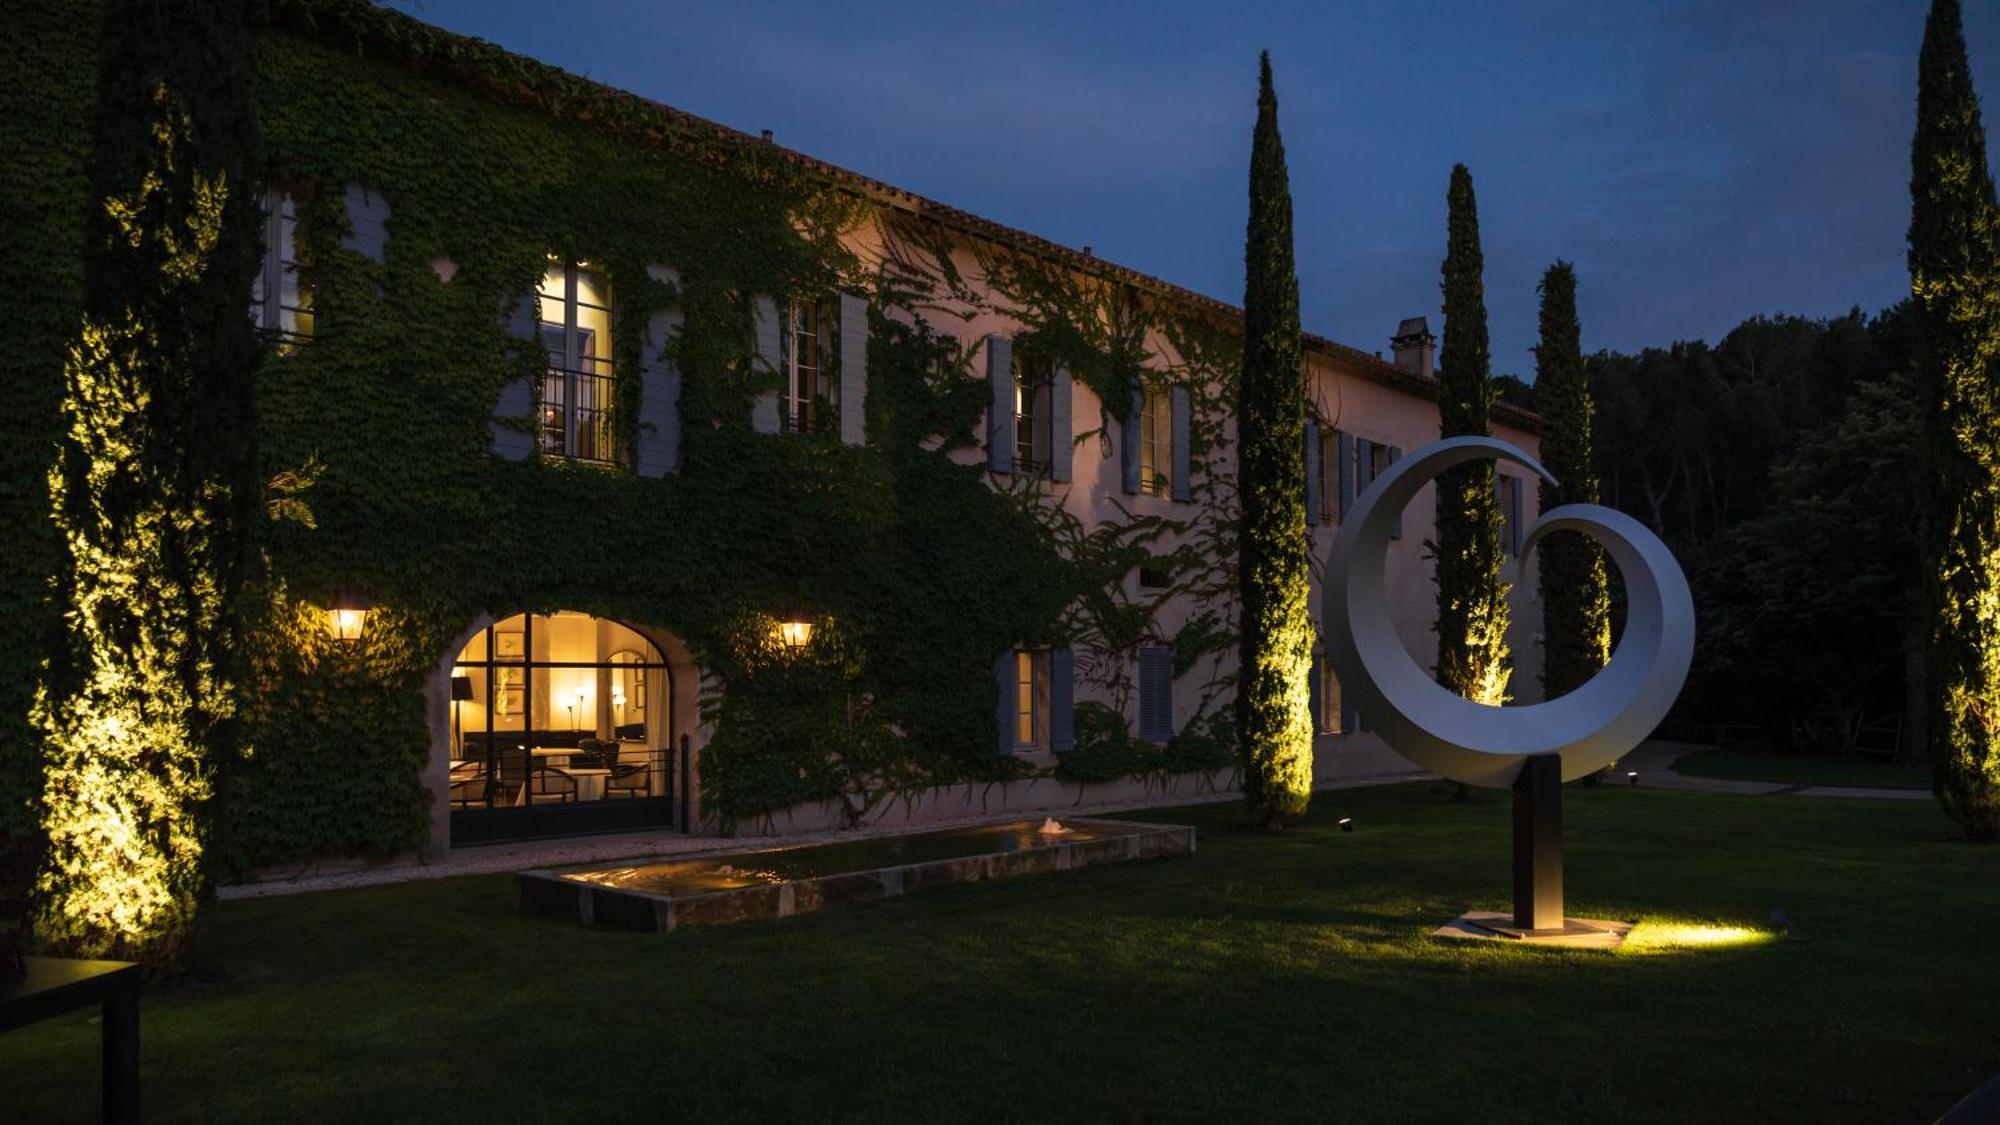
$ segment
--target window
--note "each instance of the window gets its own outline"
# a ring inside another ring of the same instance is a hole
[[[516,614],[478,633],[465,645],[452,669],[450,795],[453,811],[523,808],[669,796],[672,780],[665,769],[671,728],[672,688],[670,671],[659,649],[644,635],[618,622],[563,610],[552,614]]]
[[[1171,495],[1172,484],[1171,477],[1174,453],[1172,447],[1171,395],[1161,389],[1146,389],[1141,401],[1140,436],[1140,488],[1143,493],[1159,496]]]
[[[603,276],[584,262],[573,260],[551,264],[538,291],[541,338],[549,358],[540,407],[542,452],[582,461],[609,463],[617,461],[612,415],[611,313],[609,291]]]
[[[311,275],[299,235],[297,212],[299,189],[287,186],[268,187],[262,199],[263,225],[263,250],[259,272],[253,282],[250,313],[254,325],[281,351],[293,350],[313,333],[313,295]]]
[[[1340,684],[1329,661],[1321,656],[1316,657],[1311,671],[1316,678],[1316,699],[1318,713],[1314,716],[1316,733],[1348,733],[1342,730],[1342,705]]]
[[[810,301],[793,301],[788,310],[786,353],[787,376],[785,426],[790,433],[833,433],[838,431],[839,392],[834,344],[839,314],[833,297]]]
[[[1138,569],[1138,581],[1141,589],[1165,589],[1171,585],[1171,573],[1165,566],[1142,564]]]
[[[1034,476],[1046,472],[1052,464],[1053,418],[1053,377],[1051,365],[1045,361],[1025,359],[1017,355],[1015,362],[1015,411],[1016,429],[1015,472]]]
[[[1320,523],[1328,525],[1338,523],[1341,507],[1342,467],[1340,461],[1340,432],[1330,427],[1322,427],[1319,432],[1320,452],[1318,461],[1319,477],[1317,488]]]
[[[1048,745],[1048,651],[1033,649],[1016,649],[1015,656],[1014,744],[1016,753],[1031,753],[1046,749]]]
[[[1389,446],[1371,442],[1365,446],[1369,461],[1362,477],[1365,483],[1372,484],[1382,473],[1386,472],[1391,463]]]

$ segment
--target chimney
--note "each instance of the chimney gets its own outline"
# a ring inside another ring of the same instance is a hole
[[[1435,348],[1436,339],[1429,330],[1426,317],[1403,318],[1391,341],[1395,367],[1427,378],[1434,375]]]

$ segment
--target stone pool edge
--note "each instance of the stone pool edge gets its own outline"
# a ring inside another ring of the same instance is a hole
[[[943,886],[1073,870],[1098,864],[1191,855],[1197,850],[1194,826],[1077,817],[1064,822],[1082,827],[1101,825],[1140,830],[1080,841],[1057,840],[1031,849],[986,853],[679,896],[668,896],[573,881],[563,876],[605,865],[585,864],[516,872],[517,906],[520,913],[600,927],[665,933],[683,927],[787,917],[843,905],[881,901]],[[621,865],[685,861],[698,857],[684,855],[621,861]],[[772,847],[742,854],[758,854],[796,850]]]

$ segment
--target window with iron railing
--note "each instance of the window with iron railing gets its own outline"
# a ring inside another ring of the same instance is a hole
[[[298,206],[303,191],[294,185],[275,185],[266,189],[261,200],[263,250],[259,270],[252,284],[250,316],[258,331],[281,352],[292,351],[311,337],[313,330],[313,294],[312,277],[299,229]]]
[[[1140,439],[1140,488],[1143,493],[1158,496],[1170,496],[1172,488],[1171,474],[1173,461],[1171,399],[1167,391],[1154,388],[1144,390],[1141,402]]]
[[[543,454],[590,462],[614,463],[619,459],[613,422],[614,383],[611,357],[611,307],[609,290],[603,275],[583,261],[571,260],[551,264],[538,291],[541,339],[549,359],[539,404],[540,444]]]
[[[1024,358],[1017,354],[1014,361],[1015,387],[1015,448],[1014,470],[1017,474],[1040,475],[1048,472],[1053,459],[1053,402],[1054,386],[1052,366],[1046,361]]]
[[[1340,432],[1330,426],[1322,425],[1319,431],[1319,454],[1317,460],[1319,479],[1315,484],[1319,509],[1317,514],[1321,523],[1330,526],[1337,525],[1340,519],[1344,468],[1341,463],[1341,451]]]
[[[793,301],[789,306],[786,343],[787,370],[785,424],[788,432],[809,434],[838,432],[840,403],[837,370],[837,308],[832,297]]]

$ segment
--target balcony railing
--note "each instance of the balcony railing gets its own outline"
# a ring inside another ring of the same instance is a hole
[[[551,369],[545,378],[542,400],[542,448],[545,453],[595,463],[616,463],[619,458],[613,419],[614,380],[607,374]]]

